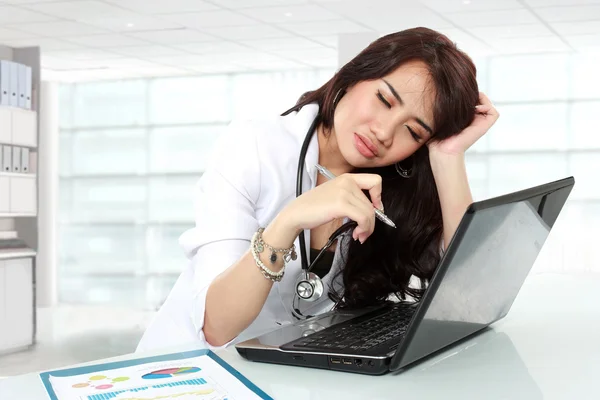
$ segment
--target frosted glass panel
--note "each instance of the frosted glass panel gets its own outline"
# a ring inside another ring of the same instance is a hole
[[[203,125],[201,126],[195,126],[160,128],[153,129],[150,133],[150,171],[155,172],[178,172],[203,171],[212,149],[218,137],[225,129],[227,125],[217,126],[211,126]]]
[[[488,158],[490,157],[487,155],[479,155],[469,154],[467,151],[466,158],[467,173],[470,180],[485,180],[489,175]]]
[[[123,179],[80,179],[72,181],[73,203],[70,216],[73,221],[84,222],[102,222],[111,221],[145,222],[147,213],[147,195],[146,180],[142,178],[125,178]]]
[[[502,101],[527,101],[561,99],[567,98],[569,90],[568,55],[527,55],[525,56],[495,57],[490,60],[490,84],[489,95],[495,102]]]
[[[121,225],[109,226],[97,225],[79,226],[64,227],[61,233],[59,253],[62,271],[66,273],[100,275],[134,273],[142,270],[145,263],[145,235],[143,226],[129,225]]]
[[[73,192],[72,188],[73,184],[71,180],[60,179],[58,189],[58,219],[59,223],[67,223],[72,216],[73,206]]]
[[[533,154],[504,155],[489,155],[490,187],[490,196],[496,196],[561,179],[567,176],[567,156],[559,154]]]
[[[226,122],[230,117],[228,100],[229,96],[229,86],[227,76],[216,75],[211,77],[178,78],[167,78],[152,80],[150,86],[150,108],[149,123],[154,124],[185,124],[201,122]]]
[[[555,104],[511,105],[503,105],[500,110],[501,116],[489,134],[489,150],[512,150],[517,151],[533,149],[561,149],[566,147],[567,141],[567,106],[565,102]]]
[[[192,223],[194,220],[194,195],[195,187],[199,179],[200,175],[197,177],[175,177],[169,178],[157,177],[150,179],[149,203],[150,217],[150,221],[165,221],[169,222],[176,221],[183,221]]]
[[[581,154],[571,154],[569,158],[570,164],[569,172],[575,177],[576,181],[575,187],[572,194],[573,198],[586,199],[592,199],[600,201],[600,154],[579,153]]]
[[[538,272],[600,272],[600,258],[597,250],[600,233],[600,202],[578,202],[570,199],[559,217],[537,261],[533,271]],[[576,184],[574,190],[578,189]]]
[[[106,276],[64,275],[59,281],[59,302],[69,304],[91,304],[104,305],[108,304],[120,306],[135,307],[155,311],[161,306],[177,279],[177,275],[143,276],[125,276],[116,274]],[[139,340],[139,335],[132,339],[132,346],[136,345]]]
[[[72,121],[73,115],[73,85],[61,85],[58,92],[59,110],[59,124],[60,128],[70,128],[74,122]]]
[[[79,84],[73,86],[73,124],[77,127],[118,126],[140,125],[146,121],[146,80],[128,80],[126,81],[102,82]]]
[[[300,96],[308,91],[317,89],[319,85],[316,74],[312,71],[298,71],[296,72],[243,74],[233,77],[233,114],[235,118],[250,118],[260,115],[278,115],[295,105]]]
[[[318,88],[329,81],[333,76],[336,71],[332,69],[320,69],[314,72],[316,72],[316,80],[314,85],[314,89]]]
[[[59,135],[59,140],[60,156],[58,160],[59,164],[59,170],[62,175],[72,175],[73,151],[73,139],[71,134],[67,132],[61,132]]]
[[[488,185],[489,167],[488,156],[472,155],[467,152],[466,159],[467,175],[474,200],[482,200],[488,197]]]
[[[118,130],[78,131],[73,132],[73,173],[77,175],[84,174],[140,174],[146,172],[146,131],[142,129],[122,129]]]
[[[572,98],[591,98],[598,99],[600,96],[600,74],[598,74],[600,62],[600,54],[596,53],[594,54],[584,54],[574,55],[572,63],[573,67],[572,80],[573,78],[572,93]]]
[[[485,58],[473,58],[473,61],[476,67],[477,71],[477,80],[478,86],[480,91],[487,93],[489,88],[488,86],[489,80],[489,59]]]
[[[467,150],[467,154],[470,153],[486,153],[489,149],[490,136],[497,134],[497,127],[493,126],[485,135],[480,138]]]
[[[184,231],[194,226],[193,222],[188,224],[174,225],[161,225],[151,226],[148,230],[148,238],[147,238],[149,258],[149,270],[153,272],[170,273],[181,273],[189,262],[178,242],[179,238]]]
[[[578,149],[593,149],[600,150],[600,100],[593,102],[584,102],[572,104],[570,108],[570,115],[569,119],[571,124],[570,147]],[[600,151],[595,155],[600,158]],[[600,97],[600,90],[597,95]]]

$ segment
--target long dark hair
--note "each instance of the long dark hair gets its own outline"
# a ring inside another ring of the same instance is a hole
[[[395,222],[397,229],[391,228],[376,219],[375,231],[364,244],[350,240],[344,266],[339,273],[343,274],[343,294],[330,289],[329,296],[336,303],[338,308],[351,308],[371,305],[385,301],[392,294],[404,300],[407,294],[419,300],[440,259],[440,248],[443,229],[441,208],[435,182],[429,161],[428,146],[423,146],[403,163],[406,170],[412,168],[412,178],[401,178],[394,166],[353,171],[381,174],[383,181],[382,199],[386,214]],[[339,99],[348,88],[361,81],[380,79],[391,73],[407,61],[420,60],[426,64],[436,89],[435,94],[433,116],[434,133],[431,140],[442,140],[458,133],[472,122],[478,102],[478,86],[476,80],[476,69],[471,59],[444,35],[426,28],[415,28],[387,35],[376,40],[343,67],[326,83],[318,89],[304,94],[293,108],[287,111],[283,115],[296,111],[308,104],[316,102],[319,106],[318,121],[328,134],[333,126],[335,108]],[[420,287],[408,287],[412,275],[421,281]]]

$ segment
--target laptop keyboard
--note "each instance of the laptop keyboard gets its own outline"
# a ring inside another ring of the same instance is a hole
[[[388,310],[369,319],[357,321],[353,320],[330,327],[301,339],[299,339],[292,345],[295,347],[328,350],[340,350],[365,351],[389,340],[403,336],[416,309],[416,307],[404,305],[395,305]]]

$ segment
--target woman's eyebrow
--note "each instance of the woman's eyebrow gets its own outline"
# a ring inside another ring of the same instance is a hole
[[[393,95],[399,103],[400,105],[404,105],[404,103],[400,96],[395,89],[387,80],[383,79],[382,79],[383,81],[388,87],[392,93]]]
[[[388,87],[392,94],[396,99],[399,103],[400,105],[404,105],[404,103],[402,99],[398,93],[395,89],[387,80],[383,79],[382,78],[383,81]],[[424,128],[431,135],[433,135],[433,130],[420,118],[415,118],[416,122]]]

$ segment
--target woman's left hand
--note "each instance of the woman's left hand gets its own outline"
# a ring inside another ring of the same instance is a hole
[[[441,141],[432,141],[427,144],[431,155],[436,152],[448,155],[461,155],[487,132],[499,117],[499,114],[487,96],[481,91],[479,97],[480,105],[476,106],[476,114],[471,124],[457,135],[451,137]]]

